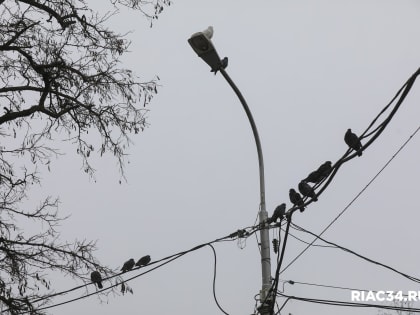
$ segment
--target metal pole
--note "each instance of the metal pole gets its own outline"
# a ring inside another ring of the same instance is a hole
[[[235,84],[224,69],[220,68],[220,72],[232,88],[238,97],[245,111],[251,126],[255,140],[258,154],[260,186],[260,198],[259,221],[263,228],[260,230],[261,250],[262,280],[262,289],[260,293],[260,300],[265,304],[260,306],[260,311],[262,315],[268,315],[270,311],[271,299],[268,295],[270,293],[271,285],[271,273],[270,250],[269,231],[267,223],[268,214],[266,210],[265,199],[265,191],[264,168],[262,149],[257,128],[250,110],[242,94]]]

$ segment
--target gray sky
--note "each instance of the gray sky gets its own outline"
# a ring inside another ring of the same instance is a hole
[[[126,170],[128,183],[118,184],[119,177],[114,159],[106,158],[97,161],[97,183],[90,180],[80,169],[80,163],[72,152],[54,163],[53,172],[44,176],[42,191],[61,197],[60,212],[71,216],[62,227],[63,238],[98,239],[98,255],[105,264],[119,269],[125,260],[149,254],[155,260],[229,234],[237,229],[253,225],[258,212],[259,190],[257,155],[251,129],[239,101],[221,76],[211,74],[207,65],[192,51],[187,42],[191,34],[213,24],[214,34],[213,41],[221,57],[229,56],[228,72],[241,90],[248,102],[260,133],[265,161],[267,211],[271,214],[277,204],[285,202],[290,206],[287,191],[326,160],[336,161],[347,150],[343,138],[347,127],[360,134],[420,64],[420,3],[412,0],[326,1],[221,1],[175,0],[172,6],[165,9],[153,28],[137,13],[123,11],[109,22],[121,32],[131,30],[131,53],[125,56],[123,65],[147,80],[159,74],[161,86],[149,109],[149,128],[134,138]],[[325,235],[327,239],[414,276],[419,276],[418,228],[419,208],[415,198],[420,194],[419,136],[416,136],[380,176]],[[52,313],[67,314],[197,314],[220,314],[212,297],[213,257],[210,248],[206,247],[129,283],[135,294],[112,298],[102,304],[94,297],[56,308]],[[323,195],[302,214],[295,213],[294,222],[318,234],[371,179],[419,125],[420,109],[420,88],[417,82],[391,123],[378,139],[362,156],[344,165]],[[280,277],[286,280],[377,290],[419,290],[417,285],[388,271],[336,249],[315,247],[308,251]],[[255,296],[261,288],[260,256],[255,238],[249,238],[242,250],[236,242],[216,243],[217,259],[216,293],[222,307],[230,314],[252,314]],[[350,301],[350,291],[286,285],[285,293],[297,296]],[[354,309],[290,301],[283,314],[355,314]],[[306,245],[291,238],[287,245],[285,265]],[[377,314],[377,309],[358,309],[357,314]],[[104,11],[104,1],[95,0],[91,4]],[[311,237],[295,231],[295,235],[309,242]]]

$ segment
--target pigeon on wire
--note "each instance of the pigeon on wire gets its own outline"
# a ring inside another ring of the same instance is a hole
[[[298,188],[301,194],[304,196],[312,198],[314,202],[318,201],[318,200],[313,188],[307,183],[305,181],[301,181],[298,186]]]
[[[332,163],[331,161],[327,161],[321,165],[318,169],[310,173],[307,178],[306,178],[302,181],[314,183],[318,183],[319,182],[325,178],[331,173],[332,169]]]
[[[305,210],[304,205],[304,204],[303,200],[300,194],[293,189],[290,189],[289,192],[289,196],[290,200],[294,205],[299,207],[301,213],[302,212]]]
[[[102,283],[102,279],[101,274],[97,271],[96,270],[91,273],[91,281],[98,286],[99,289],[102,289],[103,287]]]
[[[129,271],[134,268],[135,262],[133,258],[131,258],[131,259],[127,261],[124,263],[122,268],[121,269],[122,273],[123,272]]]
[[[270,218],[269,222],[276,222],[279,218],[280,220],[280,221],[284,218],[286,207],[286,205],[287,204],[283,203],[276,207],[271,218]]]
[[[321,165],[318,169],[318,170],[320,174],[324,179],[326,177],[331,173],[332,169],[332,163],[331,161],[327,161]]]
[[[362,156],[362,149],[361,151],[362,146],[360,141],[357,135],[352,132],[351,129],[348,129],[344,137],[345,143],[352,149],[356,151],[358,156]]]
[[[150,263],[151,259],[150,255],[148,255],[141,257],[137,262],[135,265],[141,267],[141,266],[145,266]]]

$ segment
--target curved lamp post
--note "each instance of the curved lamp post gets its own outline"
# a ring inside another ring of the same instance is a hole
[[[259,165],[260,189],[260,200],[259,221],[262,226],[260,231],[261,245],[262,282],[262,289],[260,293],[260,299],[263,305],[259,307],[261,314],[269,314],[271,301],[270,291],[271,287],[271,272],[270,251],[269,232],[267,222],[268,215],[266,210],[265,199],[265,191],[264,168],[262,149],[257,129],[253,117],[245,100],[241,93],[235,84],[225,71],[227,64],[227,57],[221,60],[211,40],[213,33],[213,29],[210,25],[205,31],[194,33],[188,41],[195,52],[211,67],[211,71],[217,73],[218,70],[230,85],[238,97],[245,111],[251,125],[257,149]]]

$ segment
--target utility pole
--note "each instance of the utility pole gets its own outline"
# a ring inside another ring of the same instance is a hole
[[[245,111],[251,126],[257,148],[259,167],[260,201],[259,214],[259,222],[261,226],[260,233],[260,242],[262,283],[262,287],[260,291],[260,300],[261,304],[258,308],[261,315],[270,315],[271,307],[273,296],[271,290],[272,285],[271,280],[271,272],[270,249],[269,232],[267,220],[268,214],[266,210],[265,197],[265,189],[264,166],[262,149],[260,140],[256,125],[251,112],[242,94],[225,70],[227,66],[227,57],[221,60],[211,40],[213,33],[213,29],[211,26],[203,32],[194,33],[188,41],[195,52],[211,67],[211,71],[216,73],[219,71],[229,84],[238,97]]]

